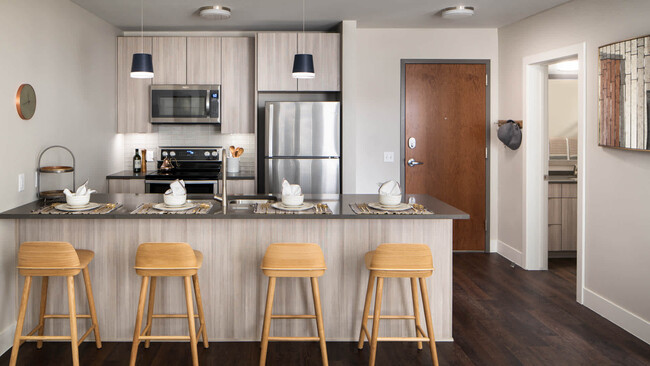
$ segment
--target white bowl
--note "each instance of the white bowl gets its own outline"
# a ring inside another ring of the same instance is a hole
[[[282,196],[282,203],[286,206],[299,206],[303,204],[304,200],[304,195],[297,196],[283,195]]]
[[[90,200],[90,195],[79,196],[73,195],[66,195],[66,202],[69,206],[74,207],[80,207],[88,204]]]
[[[396,206],[400,204],[402,199],[402,195],[384,195],[380,194],[379,197],[379,203],[385,206]]]
[[[187,197],[187,195],[177,196],[176,196],[169,194],[165,194],[164,197],[164,201],[165,205],[172,207],[181,206],[186,203]]]

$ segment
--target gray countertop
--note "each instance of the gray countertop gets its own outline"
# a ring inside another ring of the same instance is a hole
[[[248,168],[242,168],[239,172],[233,173],[227,173],[227,179],[234,180],[251,180],[255,179],[255,171],[252,167]],[[129,170],[125,170],[120,172],[112,174],[106,176],[106,179],[145,179],[145,175],[148,173],[135,173]]]
[[[212,208],[208,214],[130,214],[140,203],[155,203],[162,202],[163,196],[159,194],[93,194],[91,201],[99,203],[119,203],[123,206],[108,214],[32,214],[31,212],[45,205],[42,200],[35,201],[19,207],[0,213],[0,219],[371,219],[468,219],[469,215],[464,212],[428,195],[406,195],[403,200],[407,201],[411,197],[415,198],[415,202],[423,205],[434,214],[423,215],[379,215],[365,214],[358,215],[353,212],[349,205],[353,203],[368,203],[377,201],[377,195],[305,195],[305,202],[326,202],[334,213],[330,215],[316,214],[254,214],[252,207],[235,209],[231,206],[224,212],[220,203],[215,200]],[[213,195],[197,194],[190,194],[187,198],[195,200],[211,200]],[[228,200],[235,199],[243,196],[230,196]]]

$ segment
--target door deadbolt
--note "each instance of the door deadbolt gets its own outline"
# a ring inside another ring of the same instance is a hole
[[[416,146],[416,139],[414,137],[410,137],[408,140],[408,146],[410,149],[414,149]]]

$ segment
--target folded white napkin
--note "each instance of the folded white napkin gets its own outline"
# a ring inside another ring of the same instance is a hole
[[[301,196],[302,194],[301,188],[300,185],[295,184],[291,184],[285,179],[282,184],[282,195],[289,196]]]
[[[67,188],[62,192],[67,196],[86,196],[96,192],[96,190],[88,189],[87,187],[88,181],[85,182],[85,183],[80,186],[76,189],[75,193],[73,193],[69,190]]]
[[[181,196],[186,195],[186,191],[185,184],[183,180],[176,180],[170,184],[170,189],[168,189],[165,193],[166,195]]]
[[[399,185],[400,184],[393,180],[389,180],[389,181],[382,183],[380,183],[379,194],[382,195],[393,195],[391,196],[399,195],[401,194],[401,190]]]

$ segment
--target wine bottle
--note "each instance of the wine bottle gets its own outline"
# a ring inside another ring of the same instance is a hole
[[[142,164],[142,159],[139,153],[139,149],[135,149],[135,154],[133,158],[133,172],[135,173],[139,173],[141,172]]]

